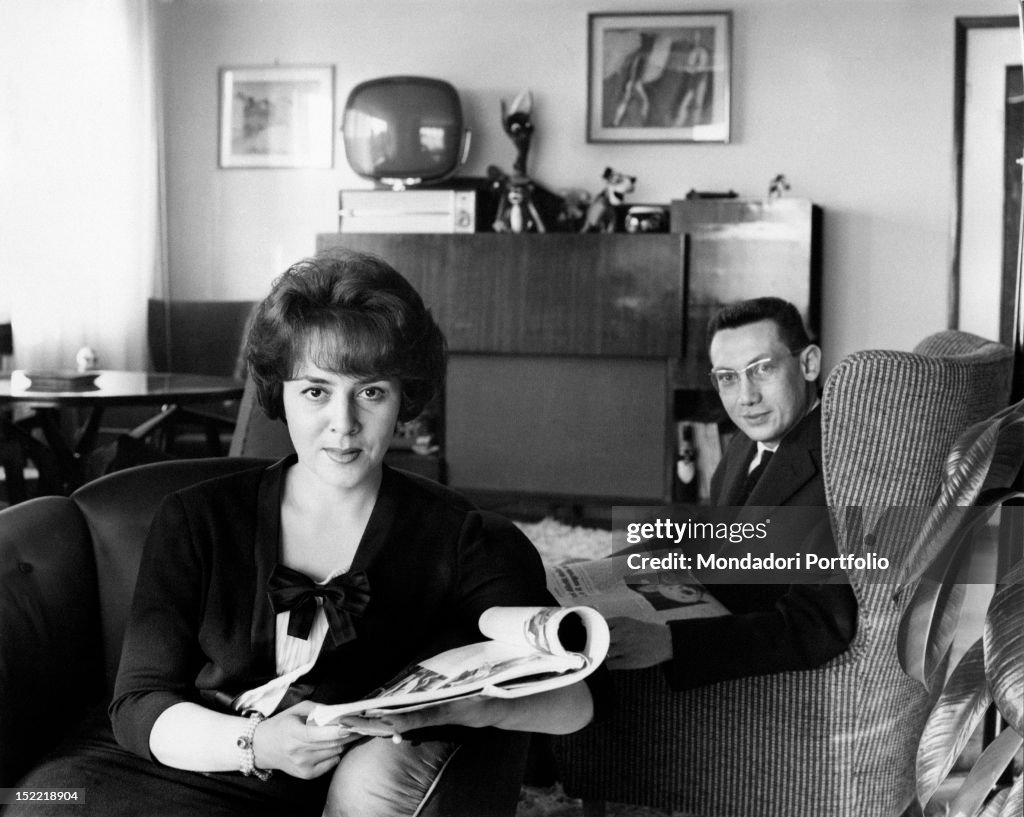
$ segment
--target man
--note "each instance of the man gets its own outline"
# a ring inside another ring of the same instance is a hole
[[[711,481],[711,503],[716,506],[776,507],[783,506],[819,506],[822,510],[797,520],[801,529],[773,530],[777,542],[787,537],[825,555],[836,554],[828,523],[822,476],[820,410],[817,385],[821,363],[821,348],[811,343],[795,306],[777,298],[758,298],[726,307],[712,320],[708,332],[711,377],[725,410],[738,429]],[[636,669],[663,663],[671,686],[682,690],[728,679],[818,667],[848,648],[856,629],[856,599],[847,583],[711,585],[708,589],[732,612],[727,616],[649,624],[626,618],[611,619],[612,642],[607,665],[612,669]],[[744,519],[741,507],[735,519]]]

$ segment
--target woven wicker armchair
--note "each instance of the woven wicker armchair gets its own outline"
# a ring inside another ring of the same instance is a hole
[[[660,669],[612,672],[618,707],[612,718],[553,744],[565,790],[587,801],[607,801],[639,804],[710,817],[888,817],[900,814],[912,799],[916,744],[931,702],[922,688],[901,673],[895,650],[898,623],[906,596],[893,600],[893,589],[852,570],[849,577],[859,601],[858,631],[848,651],[817,670],[748,678],[676,693],[667,687]],[[852,507],[870,508],[924,506],[934,498],[945,456],[960,432],[1008,403],[1012,354],[1005,347],[965,333],[949,331],[930,336],[912,353],[867,350],[847,357],[830,373],[823,392],[823,453],[826,491],[840,554],[865,547],[845,509]],[[912,537],[913,514],[877,533],[869,548],[897,564]],[[601,813],[590,802],[588,813]]]

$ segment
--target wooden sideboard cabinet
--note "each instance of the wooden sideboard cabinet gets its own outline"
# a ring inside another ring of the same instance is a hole
[[[693,222],[687,234],[380,234],[332,233],[317,236],[317,251],[342,247],[377,254],[403,273],[421,294],[448,338],[451,359],[445,393],[443,447],[449,484],[473,494],[522,494],[567,500],[629,504],[659,503],[671,499],[676,437],[680,393],[706,394],[708,386],[703,334],[709,315],[723,303],[760,294],[777,294],[794,301],[806,317],[816,313],[814,271],[791,257],[772,255],[780,238],[765,238],[765,229],[738,226],[736,238],[712,224]],[[757,250],[744,251],[749,262],[733,275],[729,259],[745,256],[731,243],[750,240],[769,242]],[[772,272],[759,258],[789,268]]]
[[[676,200],[671,203],[670,227],[673,233],[689,234],[687,300],[688,327],[684,341],[686,353],[678,359],[674,378],[681,388],[704,387],[709,367],[705,330],[710,319],[722,306],[739,300],[766,295],[781,297],[793,303],[801,313],[812,337],[817,338],[820,331],[821,276],[823,209],[805,199],[784,197],[773,200],[747,199],[710,199]]]
[[[317,250],[341,247],[375,253],[397,268],[420,292],[445,332],[452,352],[527,355],[629,356],[667,358],[679,355],[682,329],[683,261],[678,236],[539,234],[372,234],[340,233],[319,235]]]

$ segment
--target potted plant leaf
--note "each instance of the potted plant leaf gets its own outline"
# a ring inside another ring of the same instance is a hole
[[[1002,538],[1014,556],[995,578],[995,589],[986,612],[982,634],[948,673],[950,653],[958,633],[976,535],[1002,503],[1024,496],[1019,487],[1024,454],[1024,404],[1022,400],[965,431],[948,456],[940,496],[927,514],[898,577],[898,593],[913,591],[901,622],[897,651],[904,671],[938,694],[919,743],[916,771],[918,800],[923,808],[932,799],[991,707],[1001,716],[1005,726],[981,753],[949,803],[948,816],[1020,817],[1024,810],[1024,776],[1011,765],[1021,748],[1024,731],[1024,558],[1024,507],[1004,507],[1000,520]]]

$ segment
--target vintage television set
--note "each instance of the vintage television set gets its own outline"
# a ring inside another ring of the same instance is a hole
[[[457,92],[451,84],[439,79],[415,76],[388,76],[361,82],[350,92],[344,109],[342,129],[346,156],[353,171],[384,186],[398,189],[429,183],[436,183],[453,175],[464,162],[469,150],[471,135],[464,125],[461,103]]]
[[[374,190],[342,190],[339,199],[339,230],[345,232],[476,232],[479,200],[474,189],[447,182],[466,161],[472,136],[465,126],[460,98],[455,88],[444,80],[418,76],[389,76],[364,81],[353,88],[344,107],[342,128],[346,157],[354,172],[377,183]]]

